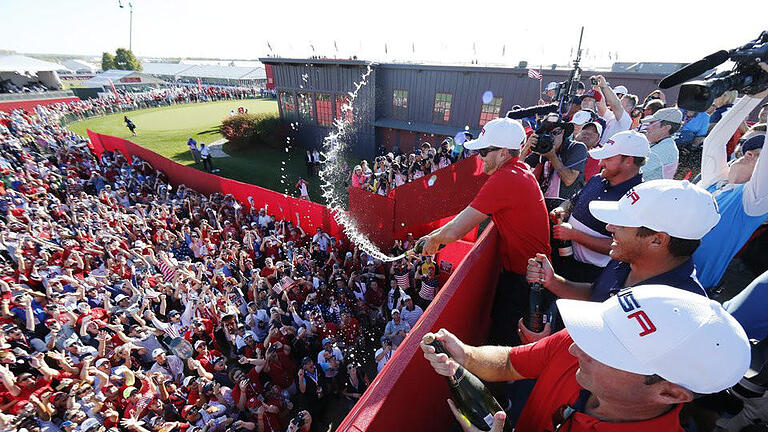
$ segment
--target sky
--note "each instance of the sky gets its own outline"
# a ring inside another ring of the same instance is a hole
[[[501,1],[467,2],[413,0],[391,0],[384,2],[347,1],[179,0],[131,0],[133,7],[133,51],[140,57],[255,59],[269,55],[288,57],[325,56],[331,58],[347,58],[354,55],[363,60],[445,63],[467,63],[476,59],[480,64],[515,65],[523,59],[531,66],[558,64],[565,65],[575,54],[580,28],[584,26],[582,67],[609,66],[613,61],[691,62],[720,49],[733,48],[755,38],[768,27],[764,0],[731,0],[726,3],[690,6],[684,1],[610,2],[606,1],[568,2],[558,0],[529,2]],[[126,0],[121,10],[117,0],[0,0],[0,49],[25,53],[76,54],[100,56],[102,52],[129,46],[129,11]],[[574,7],[578,2],[583,5],[578,11]]]

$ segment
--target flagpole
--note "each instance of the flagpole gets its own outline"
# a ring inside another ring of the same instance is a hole
[[[539,84],[540,90],[539,95],[539,99],[542,99],[543,90],[542,86],[543,78],[543,64],[541,64],[540,67]]]

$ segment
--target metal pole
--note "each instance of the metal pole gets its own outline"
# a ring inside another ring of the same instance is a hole
[[[132,22],[133,8],[132,3],[129,3],[130,14],[129,31],[129,50],[132,51]]]

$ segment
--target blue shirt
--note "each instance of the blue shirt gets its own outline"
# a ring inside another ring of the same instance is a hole
[[[736,185],[729,189],[718,191],[718,184],[715,184],[706,189],[714,196],[719,208],[721,218],[717,225],[702,238],[700,247],[694,252],[693,257],[697,270],[697,275],[702,285],[708,290],[716,287],[730,262],[751,236],[754,231],[768,218],[768,214],[757,216],[750,216],[746,214],[742,201],[744,184]]]
[[[764,272],[732,299],[724,303],[723,306],[742,326],[750,339],[762,340],[768,336],[768,315],[765,310],[765,305],[768,304],[768,272]]]
[[[689,131],[693,132],[694,136],[698,137],[707,135],[708,131],[709,122],[710,116],[704,112],[700,112],[692,118],[681,127],[681,132]]]
[[[571,200],[572,204],[571,218],[574,218],[587,227],[607,237],[612,236],[606,229],[606,223],[598,220],[591,213],[589,209],[589,203],[592,201],[618,201],[631,189],[644,181],[641,173],[634,177],[612,187],[609,182],[601,177],[600,174],[595,174],[585,185]]]
[[[592,293],[590,297],[590,301],[597,302],[602,302],[614,295],[621,289],[626,288],[625,282],[631,270],[630,265],[627,263],[611,260],[592,285]],[[652,284],[657,284],[666,285],[688,291],[705,296],[707,296],[706,292],[697,279],[693,260],[689,258],[681,265],[671,270],[645,280],[632,286]]]

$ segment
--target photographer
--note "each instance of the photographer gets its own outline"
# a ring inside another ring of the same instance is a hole
[[[574,127],[573,123],[566,123],[559,115],[552,113],[544,118],[536,132],[530,136],[521,151],[521,157],[534,169],[534,173],[537,177],[545,198],[554,198],[569,199],[584,186],[584,170],[587,159],[587,148],[585,144],[572,140],[568,137],[573,133]]]
[[[632,120],[630,114],[626,112],[622,103],[602,75],[597,75],[590,78],[593,84],[593,91],[598,92],[604,96],[599,99],[595,105],[598,113],[605,121],[604,133],[601,139],[601,144],[605,143],[614,135],[623,131],[629,130],[632,124]]]
[[[761,156],[766,134],[751,129],[740,139],[743,155],[729,165],[726,152],[727,142],[742,122],[760,103],[768,94],[767,90],[755,95],[746,95],[731,108],[715,126],[703,142],[701,173],[701,179],[697,185],[704,187],[715,196],[723,216],[719,224],[706,236],[702,239],[702,245],[694,255],[697,271],[697,276],[704,287],[709,290],[717,286],[729,263],[749,239],[754,231],[768,219],[768,165]],[[760,63],[761,68],[768,73],[768,65]]]
[[[312,425],[312,416],[308,411],[304,410],[298,413],[296,417],[292,419],[287,429],[287,432],[310,432]]]

